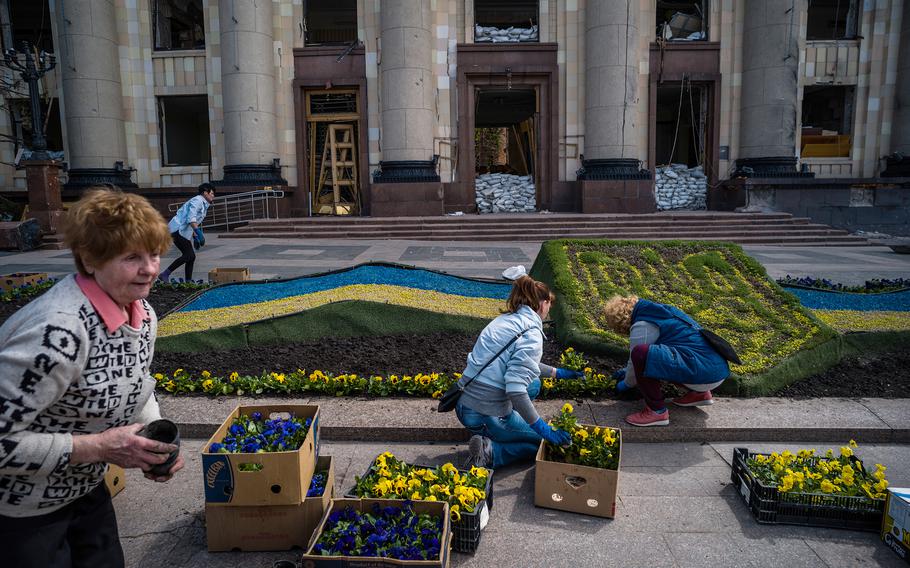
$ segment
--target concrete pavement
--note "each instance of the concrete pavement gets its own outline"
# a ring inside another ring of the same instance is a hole
[[[665,567],[694,568],[744,566],[829,567],[881,566],[894,567],[906,565],[872,533],[756,523],[729,479],[733,447],[747,447],[756,452],[838,447],[844,442],[838,438],[829,443],[725,443],[625,444],[623,449],[616,518],[612,520],[534,507],[534,469],[531,464],[504,468],[494,475],[494,506],[476,555],[452,554],[452,567]],[[114,499],[128,567],[140,568],[270,567],[276,559],[296,559],[301,552],[206,552],[201,463],[199,459],[200,440],[185,440],[182,448],[188,467],[165,486],[149,482],[135,470],[128,471],[126,489]],[[388,450],[410,463],[460,463],[468,456],[464,444],[322,443],[320,454],[335,456],[336,495],[348,491],[378,453]],[[865,463],[885,463],[893,486],[910,486],[910,447],[863,443],[858,450]]]
[[[216,267],[250,267],[254,279],[287,278],[342,268],[371,261],[395,262],[443,271],[462,276],[499,278],[505,268],[520,263],[530,268],[540,248],[540,242],[438,242],[395,240],[298,240],[258,238],[242,239],[210,238],[207,245],[198,253],[194,274],[195,279],[206,279],[209,270]],[[744,250],[764,265],[773,279],[787,275],[824,277],[847,284],[861,283],[870,278],[910,278],[910,255],[898,255],[885,246],[847,247],[745,246]],[[61,276],[75,270],[69,251],[36,250],[23,253],[0,252],[0,273],[25,272],[47,272],[52,276]],[[164,268],[178,254],[173,248],[161,263]],[[180,269],[174,277],[182,277],[184,272]]]

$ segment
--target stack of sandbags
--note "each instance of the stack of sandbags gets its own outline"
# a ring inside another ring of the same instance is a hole
[[[493,173],[479,175],[475,180],[476,203],[479,213],[521,212],[532,212],[536,210],[536,199],[535,186],[531,176],[522,176],[500,173]]]
[[[538,41],[538,25],[533,25],[528,28],[509,27],[504,29],[491,26],[482,26],[478,24],[475,27],[475,42],[482,43],[526,42],[530,41],[534,42]]]
[[[684,164],[671,164],[667,166],[658,166],[655,173],[657,206],[658,210],[699,210],[706,209],[707,183],[707,178],[701,166],[689,168]]]

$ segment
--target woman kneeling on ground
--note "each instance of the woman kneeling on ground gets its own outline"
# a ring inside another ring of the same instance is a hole
[[[568,445],[571,440],[569,433],[552,428],[540,417],[531,401],[538,395],[541,387],[540,375],[546,375],[558,379],[575,379],[583,377],[583,373],[540,364],[543,348],[543,320],[547,318],[554,297],[547,285],[524,275],[515,281],[507,302],[507,312],[493,320],[481,333],[467,359],[467,365],[460,382],[465,389],[456,406],[456,413],[461,423],[473,434],[469,443],[469,465],[497,468],[517,461],[533,459],[542,438],[555,445]]]
[[[603,312],[608,327],[617,333],[630,335],[630,357],[627,367],[614,375],[618,379],[617,392],[622,393],[636,386],[647,404],[644,409],[625,418],[628,423],[635,426],[665,426],[669,424],[669,412],[665,404],[661,381],[676,383],[690,391],[684,396],[671,400],[677,406],[703,406],[713,404],[712,391],[731,375],[728,363],[702,336],[699,325],[689,316],[674,306],[652,302],[633,296],[625,297],[615,296],[606,303]]]
[[[144,425],[161,417],[154,393],[156,383],[149,373],[158,323],[154,312],[146,300],[159,268],[160,256],[169,248],[171,237],[163,218],[144,198],[118,191],[94,190],[69,209],[65,221],[65,242],[71,250],[79,273],[59,280],[51,289],[18,311],[0,327],[0,447],[0,565],[22,567],[122,567],[124,563],[114,508],[103,479],[108,463],[146,471],[167,461],[177,447],[137,435]],[[184,465],[179,456],[165,475],[144,474],[149,480],[166,481]]]

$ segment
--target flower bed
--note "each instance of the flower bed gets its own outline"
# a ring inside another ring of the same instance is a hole
[[[851,441],[850,445],[843,447],[838,457],[831,449],[823,456],[816,456],[814,450],[801,450],[795,454],[788,452],[765,454],[750,453],[746,448],[735,448],[731,479],[759,523],[776,524],[789,524],[876,531],[880,528],[886,491],[888,483],[885,477],[885,467],[878,463],[874,472],[870,474],[853,454],[855,443]]]
[[[492,507],[492,470],[474,467],[467,471],[458,470],[451,462],[438,467],[406,464],[387,451],[376,457],[364,476],[355,478],[355,485],[347,496],[436,501],[449,502],[453,539],[453,549],[460,552],[473,553],[478,547],[485,519]]]
[[[778,284],[785,287],[797,287],[853,293],[865,293],[872,294],[906,290],[910,290],[910,279],[899,278],[893,279],[878,279],[866,280],[863,285],[845,285],[841,283],[836,283],[828,279],[813,277],[793,277],[788,275],[777,279]]]
[[[787,383],[823,369],[837,361],[837,349],[826,344],[837,335],[770,279],[761,265],[743,253],[739,246],[725,243],[667,241],[657,242],[587,240],[560,240],[545,242],[532,270],[532,275],[553,284],[558,297],[551,312],[560,341],[592,352],[605,351],[620,354],[627,352],[629,341],[608,329],[601,314],[604,302],[616,294],[631,294],[680,307],[707,328],[726,338],[736,349],[744,364],[730,366],[736,376],[725,384],[726,389],[747,394],[775,390]],[[816,349],[822,350],[798,359],[805,352]]]
[[[448,512],[446,503],[375,500],[355,500],[342,499],[333,501],[331,509],[321,522],[307,552],[301,559],[304,566],[334,566],[345,565],[344,558],[371,560],[369,566],[430,566],[442,568],[448,565],[448,542],[450,537],[445,520]]]
[[[265,282],[247,282],[216,287],[192,299],[178,310],[162,320],[157,334],[162,337],[245,324],[296,313],[335,302],[363,300],[409,307],[439,313],[491,319],[497,315],[510,290],[510,285],[457,277],[437,272],[398,265],[376,263],[288,280]]]
[[[243,375],[233,372],[225,376],[216,376],[204,370],[198,376],[187,372],[181,368],[168,375],[158,372],[154,375],[158,389],[175,394],[199,393],[215,396],[223,395],[266,394],[309,394],[333,396],[409,396],[438,398],[457,380],[461,377],[460,373],[446,374],[433,372],[410,375],[379,375],[335,374],[318,370],[308,372],[301,369],[288,373],[271,372],[256,376]],[[568,381],[558,381],[548,378],[542,380],[541,398],[571,398],[604,396],[612,394],[616,382],[610,376],[588,367],[583,355],[570,348],[560,356],[560,365],[575,370],[584,371],[586,380]]]

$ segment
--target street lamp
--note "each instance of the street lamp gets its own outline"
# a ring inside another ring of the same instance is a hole
[[[18,72],[28,85],[33,128],[32,129],[32,160],[50,160],[47,151],[47,144],[43,129],[43,121],[39,95],[38,80],[54,68],[56,64],[55,56],[42,51],[35,56],[33,47],[27,42],[22,42],[19,50],[11,48],[4,51],[4,59],[7,67]],[[19,59],[24,54],[24,62]]]

